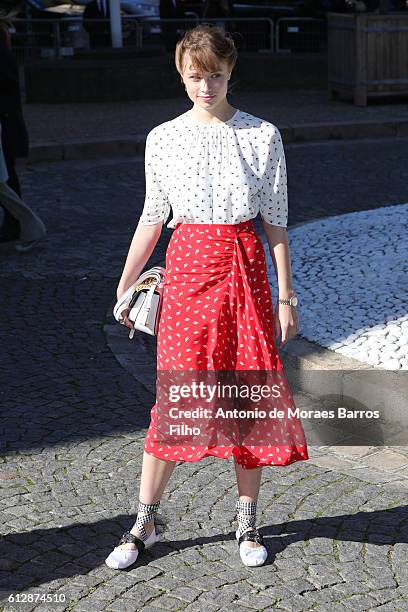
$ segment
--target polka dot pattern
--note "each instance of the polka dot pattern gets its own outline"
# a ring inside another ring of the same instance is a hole
[[[214,124],[204,124],[193,119],[189,111],[171,120],[154,127],[147,135],[145,153],[146,196],[142,213],[139,219],[139,224],[148,225],[166,221],[172,208],[173,217],[166,227],[175,228],[178,223],[210,223],[235,224],[255,218],[259,212],[264,220],[273,225],[287,227],[288,208],[286,164],[281,134],[274,124],[237,109],[231,120]]]
[[[157,340],[157,371],[176,370],[269,370],[283,372],[282,364],[274,342],[273,329],[273,303],[266,270],[266,259],[263,245],[251,220],[237,224],[178,224],[169,242],[166,254],[166,272],[163,296],[163,303]],[[177,461],[196,461],[208,456],[215,456],[226,459],[233,454],[239,464],[248,469],[264,465],[287,465],[296,461],[309,459],[302,425],[298,419],[291,419],[291,430],[285,438],[286,443],[278,446],[204,446],[186,447],[164,444],[157,440],[157,397],[151,412],[151,420],[145,442],[145,452],[160,458]]]

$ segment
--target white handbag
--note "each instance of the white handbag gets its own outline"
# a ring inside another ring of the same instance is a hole
[[[143,273],[137,280],[121,297],[117,302],[113,310],[113,314],[115,318],[119,323],[124,324],[122,313],[125,309],[129,308],[128,318],[134,323],[134,329],[130,330],[129,337],[132,340],[135,330],[142,331],[151,335],[157,335],[159,324],[162,305],[163,293],[163,288],[165,277],[165,268],[156,266]]]

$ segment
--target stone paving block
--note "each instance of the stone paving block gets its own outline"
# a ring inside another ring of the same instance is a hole
[[[195,579],[195,578],[200,579],[203,574],[202,566],[193,567],[188,567],[181,564],[179,568],[174,568],[164,569],[165,572],[170,572],[174,577],[186,582]],[[164,565],[165,568],[165,562]]]
[[[126,600],[130,600],[138,602],[138,605],[141,607],[160,596],[160,590],[150,587],[148,583],[144,583],[142,584],[137,584],[121,595],[121,599]]]
[[[178,586],[176,590],[172,594],[173,597],[180,599],[185,602],[190,603],[198,599],[203,592],[197,589],[192,588],[188,585],[184,586]]]
[[[403,587],[403,586],[408,584],[408,568],[405,562],[404,564],[400,565],[395,564],[393,567],[396,579],[399,585]]]
[[[407,543],[405,542],[406,543],[397,542],[393,547],[392,551],[391,552],[391,557],[393,560],[401,562],[408,561],[408,556]]]
[[[90,575],[77,575],[79,574],[71,576],[71,582],[72,586],[86,586],[90,588],[102,583],[104,578]]]
[[[182,610],[187,607],[188,603],[180,600],[167,594],[163,594],[148,602],[149,608],[157,610],[169,610],[173,611]]]
[[[374,607],[378,605],[378,603],[375,599],[368,594],[364,595],[355,595],[341,602],[347,609],[355,611],[365,611]],[[377,606],[376,610],[380,609]]]
[[[283,610],[291,612],[299,612],[310,609],[310,607],[306,602],[304,597],[297,595],[293,595],[289,598],[283,598],[278,601],[271,609],[276,610]]]
[[[330,603],[330,612],[344,612],[348,609],[341,603]]]
[[[317,589],[313,591],[307,591],[303,593],[303,597],[308,606],[316,605],[329,607],[333,603],[337,602],[342,603],[344,598],[340,596],[338,591],[333,588],[323,588],[321,589]]]
[[[388,450],[383,450],[365,457],[364,458],[364,464],[369,466],[378,468],[382,470],[393,470],[402,468],[408,466],[408,459],[405,455]]]
[[[141,582],[148,582],[158,576],[162,576],[166,575],[164,571],[151,565],[139,565],[135,564],[134,566],[130,566],[127,571],[127,576],[132,580],[134,584]],[[111,574],[112,572],[115,570],[111,570]]]
[[[276,571],[274,575],[281,581],[284,582],[286,581],[288,575],[290,575],[292,580],[300,580],[307,577],[308,571],[307,567],[295,567],[292,569],[285,569],[278,571]]]
[[[233,606],[232,602],[236,601],[238,596],[237,591],[239,591],[239,585],[229,589],[227,584],[225,587],[221,587],[216,589],[212,589],[211,591],[202,593],[196,600],[196,603],[204,605],[208,602],[215,602],[220,608],[226,606],[230,605],[230,607],[234,607]]]
[[[312,581],[316,588],[320,588],[325,587],[336,584],[342,581],[342,580],[338,573],[327,570],[326,566],[322,565],[312,565],[308,567],[309,574],[308,579]]]
[[[399,480],[399,476],[395,473],[393,474],[390,472],[381,472],[373,468],[359,467],[354,467],[351,471],[347,470],[343,470],[345,474],[356,477],[366,482],[374,484],[385,483],[394,483]]]
[[[366,581],[355,580],[351,578],[332,586],[334,591],[339,593],[339,599],[343,600],[344,597],[346,597],[358,594],[363,594],[368,593],[371,589]]]
[[[141,609],[134,603],[128,600],[118,599],[112,602],[105,608],[106,612],[136,612]]]
[[[292,593],[301,595],[306,591],[312,591],[316,588],[312,581],[308,580],[304,578],[294,578],[293,579],[291,575],[291,580],[287,582],[287,587]]]
[[[262,595],[266,597],[270,597],[274,599],[283,599],[292,597],[293,593],[284,585],[280,584],[281,585],[269,586],[262,591]],[[247,579],[250,584],[253,584],[253,581],[251,579]]]
[[[357,560],[361,557],[362,549],[362,544],[358,542],[352,542],[348,541],[346,542],[338,540],[334,540],[334,547],[337,552],[340,563],[342,563]]]
[[[180,578],[174,577],[167,572],[166,574],[158,576],[154,578],[150,578],[148,584],[153,588],[158,589],[162,589],[166,591],[177,591],[180,587],[185,585],[187,581]]]
[[[367,579],[367,584],[371,589],[380,588],[394,588],[399,585],[397,585],[392,571],[387,571],[387,568],[378,568],[379,571],[374,574],[371,574],[371,577]]]
[[[206,591],[210,591],[216,587],[220,587],[225,583],[223,578],[219,578],[215,576],[202,575],[201,577],[191,580],[190,586],[196,589]]]
[[[190,605],[189,603],[185,609],[185,612],[216,612],[221,609],[220,608],[214,601],[212,602],[202,602],[204,603],[192,602]]]
[[[368,456],[374,452],[376,447],[366,446],[334,446],[327,450],[328,452],[347,457],[359,458],[363,458]]]
[[[369,579],[370,575],[368,571],[363,567],[353,567],[353,562],[345,564],[343,564],[343,567],[338,568],[339,574],[343,580],[352,580],[365,581]]]
[[[248,572],[246,568],[242,566],[239,570],[224,569],[220,571],[213,572],[211,565],[208,569],[208,574],[211,575],[216,574],[217,578],[225,584],[232,583],[239,583],[246,579],[248,575]]]
[[[399,474],[401,478],[408,478],[408,467],[404,467],[400,469],[398,469],[398,474]],[[406,453],[403,452],[401,449],[400,454],[402,454],[407,457]]]
[[[339,457],[333,456],[329,456],[323,455],[323,456],[311,459],[311,463],[320,467],[326,467],[334,469],[342,469],[340,468],[352,469],[353,465],[353,462]]]
[[[248,612],[248,608],[240,605],[235,600],[232,604],[233,610],[239,612]],[[231,605],[227,605],[219,608],[219,612],[230,612],[231,610]]]
[[[385,604],[390,602],[399,597],[398,593],[397,593],[395,588],[378,588],[378,589],[374,587],[370,589],[369,594],[373,597],[381,604]]]
[[[408,488],[408,480],[406,479],[406,475],[404,475],[404,480],[398,480],[391,481],[388,483],[384,483],[384,485],[388,488],[397,489],[401,489],[403,490]],[[399,476],[399,471],[398,474]]]
[[[88,612],[92,609],[96,611],[97,610],[99,610],[90,602],[88,602],[86,598],[85,599],[80,601],[71,607],[70,610],[74,610],[76,612]]]
[[[247,606],[252,609],[258,610],[266,608],[272,605],[277,600],[270,596],[267,596],[262,593],[256,593],[244,595],[241,595],[239,599],[239,603],[244,606]]]
[[[274,573],[269,572],[257,577],[253,575],[247,576],[246,580],[248,583],[250,585],[258,590],[266,590],[273,587],[278,587],[278,588],[282,586],[282,580]],[[287,588],[286,592],[289,592]]]
[[[395,592],[399,594],[397,595],[402,598],[408,598],[408,580],[407,580],[399,584],[398,588],[395,589]]]
[[[376,607],[375,610],[379,612],[406,612],[408,605],[408,600],[399,599],[397,600],[393,600],[392,602],[381,605]]]

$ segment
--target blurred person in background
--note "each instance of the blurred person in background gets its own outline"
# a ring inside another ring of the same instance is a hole
[[[104,47],[111,47],[112,45],[110,26],[110,13],[109,0],[94,0],[87,4],[83,13],[83,23],[84,29],[89,33],[89,42],[91,48]],[[96,20],[100,20],[99,24]]]
[[[33,247],[32,241],[42,238],[45,234],[45,227],[35,213],[28,208],[21,199],[21,189],[15,166],[17,157],[28,157],[29,148],[28,135],[23,116],[21,99],[18,64],[11,50],[11,43],[8,22],[0,19],[0,114],[1,136],[1,153],[3,169],[2,176],[8,175],[0,184],[0,242],[21,241],[18,250],[28,250]]]
[[[204,4],[203,13],[203,18],[231,17],[233,16],[233,2],[230,0],[205,0]]]
[[[161,21],[160,24],[163,40],[167,51],[174,54],[176,44],[179,37],[178,30],[185,29],[188,22],[176,22],[172,23],[169,21]],[[160,0],[159,11],[160,19],[181,19],[185,18],[185,9],[183,0]]]
[[[46,228],[43,222],[34,211],[27,206],[21,198],[7,183],[9,178],[7,167],[1,144],[1,123],[0,126],[0,222],[0,228],[4,225],[6,214],[18,222],[20,229],[18,241],[15,245],[15,249],[20,252],[28,252],[42,240],[46,235]]]

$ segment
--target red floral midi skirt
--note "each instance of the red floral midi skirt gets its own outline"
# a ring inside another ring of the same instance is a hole
[[[272,296],[267,274],[265,250],[251,220],[235,224],[177,224],[167,247],[162,309],[157,340],[157,371],[166,373],[183,371],[191,373],[221,371],[269,371],[285,378],[281,361],[275,345]],[[228,459],[232,454],[239,465],[246,469],[269,465],[286,465],[309,458],[304,434],[300,418],[282,419],[279,426],[285,428],[283,442],[263,443],[223,445],[194,443],[194,437],[190,444],[177,444],[168,440],[164,443],[158,432],[158,411],[161,407],[157,396],[151,412],[151,419],[144,446],[145,452],[158,458],[182,462],[197,461],[209,456]],[[294,406],[291,396],[288,401]]]

